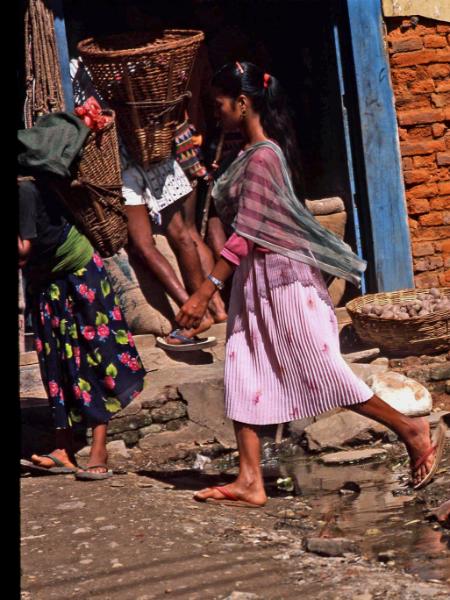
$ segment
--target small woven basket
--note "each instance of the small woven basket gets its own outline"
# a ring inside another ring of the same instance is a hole
[[[430,354],[446,351],[450,349],[450,311],[439,311],[426,316],[412,317],[404,320],[386,319],[370,315],[362,314],[362,308],[367,305],[375,303],[381,305],[421,299],[429,293],[430,289],[409,289],[395,292],[372,294],[365,295],[352,300],[346,304],[346,308],[352,320],[353,325],[358,335],[363,341],[374,344],[393,355],[400,356]],[[439,288],[441,293],[450,298],[450,287]]]
[[[170,157],[175,129],[180,119],[184,101],[191,95],[186,91],[198,48],[205,35],[199,30],[166,30],[157,32],[132,32],[125,34],[119,34],[97,39],[91,38],[81,41],[78,45],[78,50],[92,78],[94,84],[106,102],[116,111],[119,131],[124,140],[133,159],[145,167],[154,162]]]
[[[111,257],[127,243],[127,218],[122,195],[122,184],[118,143],[113,110],[103,110],[102,114],[112,117],[112,121],[99,131],[92,131],[89,135],[84,146],[80,159],[74,168],[74,178],[71,183],[69,195],[63,195],[64,203],[93,245],[102,257]]]

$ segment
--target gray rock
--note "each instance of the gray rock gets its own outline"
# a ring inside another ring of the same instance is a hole
[[[81,458],[88,457],[89,457],[91,450],[91,446],[86,446],[82,448],[76,453],[77,458],[78,457],[83,457]]]
[[[159,424],[152,424],[147,427],[141,428],[139,432],[140,437],[144,437],[149,434],[159,433],[163,430],[163,426]]]
[[[440,366],[434,366],[430,368],[430,378],[435,381],[446,380],[450,379],[450,361],[449,364],[444,365]]]
[[[361,379],[365,382],[369,376],[386,372],[388,369],[388,365],[380,365],[357,363],[351,363],[349,365],[353,372]]]
[[[297,437],[297,438],[301,437],[306,427],[310,426],[315,420],[314,416],[313,417],[305,418],[293,421],[288,424],[288,428],[289,432],[292,437]]]
[[[379,365],[389,367],[389,359],[386,357],[381,357],[377,358],[371,362],[371,365]]]
[[[347,363],[354,363],[359,362],[370,361],[372,365],[375,362],[371,361],[380,354],[380,348],[371,348],[366,350],[345,354],[342,355],[344,359]]]
[[[68,511],[73,510],[77,510],[82,509],[86,506],[85,502],[78,501],[74,501],[72,502],[68,502],[60,504],[56,506],[56,510]]]
[[[187,411],[186,406],[183,402],[179,401],[174,401],[170,400],[160,407],[151,410],[151,417],[154,422],[158,423],[162,423],[173,420],[181,418],[185,416]]]
[[[224,600],[259,600],[261,597],[256,594],[247,592],[233,591],[232,593],[224,598]]]
[[[236,444],[233,426],[231,421],[225,417],[224,411],[223,388],[223,376],[196,381],[194,382],[184,383],[178,387],[180,393],[187,403],[188,414],[190,421],[202,427],[209,429],[212,435],[220,444],[226,448],[235,448]]]
[[[112,435],[128,431],[135,431],[152,423],[152,417],[148,414],[141,412],[135,415],[130,415],[122,417],[117,417],[111,420],[108,427],[108,434]]]
[[[166,426],[166,430],[171,431],[175,431],[179,429],[183,426],[186,421],[183,419],[176,419],[178,420],[169,421]]]
[[[379,457],[386,454],[386,449],[367,448],[369,449],[356,450],[352,450],[333,453],[323,455],[320,457],[320,461],[325,464],[329,465],[350,463],[357,462],[361,462]]]
[[[341,556],[347,553],[358,553],[359,549],[358,544],[352,540],[344,538],[324,538],[313,537],[305,539],[304,544],[305,550],[323,556]]]
[[[123,440],[126,445],[130,447],[138,443],[139,439],[139,430],[135,431],[125,431],[121,433],[116,434],[111,437],[108,435],[111,441],[119,440]]]
[[[112,442],[107,443],[106,448],[109,454],[122,457],[126,459],[130,458],[130,454],[123,440],[110,441]]]
[[[349,411],[341,411],[323,419],[319,420],[305,428],[305,434],[309,450],[314,451],[337,448],[339,448],[347,444],[366,443],[376,438],[382,437],[388,429],[372,420]]]
[[[159,448],[166,447],[176,453],[176,445],[193,444],[202,444],[213,440],[213,435],[208,429],[201,427],[189,421],[185,426],[174,432],[168,431],[157,433],[148,434],[139,441],[139,449],[150,452],[154,449]]]

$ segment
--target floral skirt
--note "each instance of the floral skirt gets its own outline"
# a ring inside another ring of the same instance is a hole
[[[101,258],[94,252],[92,259],[81,270],[60,277],[33,293],[28,293],[28,304],[31,314],[42,379],[53,411],[56,428],[67,428],[78,422],[83,421],[90,426],[107,423],[112,415],[130,403],[143,388],[145,373],[131,334],[119,306],[119,301],[111,286]]]

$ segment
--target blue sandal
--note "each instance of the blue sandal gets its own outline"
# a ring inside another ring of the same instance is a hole
[[[171,344],[167,342],[161,337],[156,337],[156,345],[161,348],[167,351],[181,352],[188,351],[198,350],[211,347],[217,345],[217,340],[215,337],[201,338],[196,336],[189,338],[180,333],[180,329],[176,329],[167,336],[169,338],[176,339],[182,342],[181,344]]]

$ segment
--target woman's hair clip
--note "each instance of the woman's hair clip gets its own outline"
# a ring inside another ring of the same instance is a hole
[[[244,70],[241,64],[237,61],[236,62],[236,66],[240,73],[241,74],[245,73],[244,72]]]
[[[267,73],[264,73],[263,79],[264,83],[263,82],[264,88],[268,88],[269,83],[271,79],[271,75]]]

